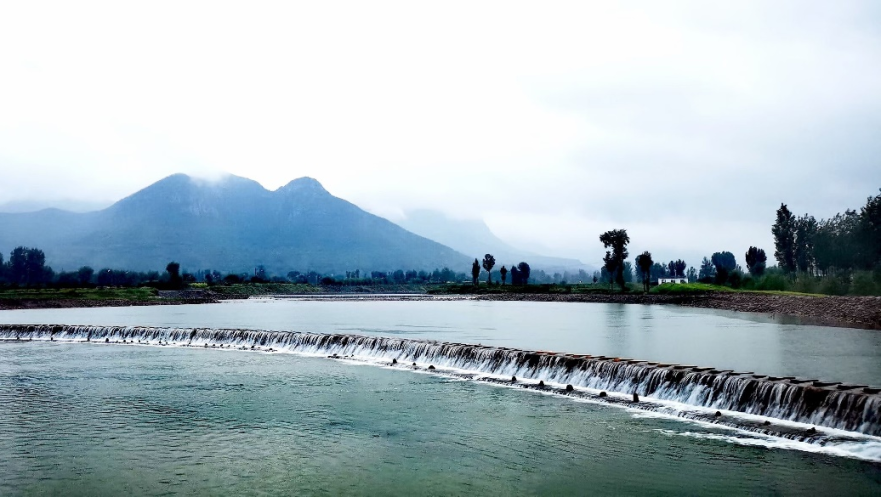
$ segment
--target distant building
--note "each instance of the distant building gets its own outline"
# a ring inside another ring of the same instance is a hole
[[[658,283],[659,285],[667,283],[684,284],[688,283],[688,277],[658,277]]]

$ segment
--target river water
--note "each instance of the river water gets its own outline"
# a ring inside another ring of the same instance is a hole
[[[881,490],[881,439],[863,436],[855,450],[789,440],[628,408],[550,394],[349,361],[245,351],[91,343],[0,341],[0,495],[49,494],[82,495],[159,494],[496,494],[876,494]],[[660,306],[509,302],[332,302],[248,300],[214,305],[11,311],[0,312],[0,323],[50,323],[169,327],[240,328],[386,336],[629,357],[881,385],[881,336],[878,332],[786,324],[758,316]]]

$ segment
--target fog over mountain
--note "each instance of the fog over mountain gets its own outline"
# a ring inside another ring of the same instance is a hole
[[[453,219],[438,211],[421,209],[406,212],[406,218],[396,223],[410,231],[448,246],[460,252],[480,258],[488,252],[494,256],[498,267],[505,265],[509,267],[522,261],[526,261],[535,269],[541,269],[548,273],[583,270],[591,272],[597,268],[574,259],[544,256],[518,249],[497,237],[482,220],[459,220]]]
[[[372,213],[397,222],[414,209],[438,210],[453,219],[483,219],[500,238],[520,248],[601,265],[605,249],[597,237],[609,229],[627,229],[632,257],[648,249],[657,260],[685,259],[692,267],[715,251],[735,252],[741,265],[750,245],[773,252],[772,224],[782,201],[797,213],[826,218],[860,205],[881,186],[881,2],[869,0],[800,0],[713,2],[689,0],[610,2],[563,0],[546,4],[504,1],[450,2],[274,2],[255,7],[199,1],[167,3],[85,2],[4,2],[0,25],[0,203],[63,200],[112,202],[179,171],[195,176],[225,172],[251,178],[272,191],[301,176],[318,177],[329,190]]]
[[[204,181],[176,173],[102,210],[85,214],[49,209],[36,212],[0,214],[0,248],[5,252],[19,245],[40,247],[46,253],[47,263],[57,270],[71,270],[83,265],[133,270],[162,270],[169,261],[175,260],[188,270],[252,271],[258,265],[263,265],[270,273],[283,274],[291,270],[342,273],[349,270],[435,269],[447,266],[461,272],[470,267],[470,258],[445,246],[414,234],[329,193],[313,178],[299,178],[274,191],[265,190],[258,182],[232,175],[218,181]]]

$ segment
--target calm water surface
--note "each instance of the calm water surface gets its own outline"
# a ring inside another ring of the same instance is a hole
[[[86,344],[0,342],[0,495],[213,495],[308,494],[413,495],[630,494],[877,495],[881,486],[881,465],[821,454],[731,443],[730,432],[537,393],[396,370],[303,357],[248,352]]]

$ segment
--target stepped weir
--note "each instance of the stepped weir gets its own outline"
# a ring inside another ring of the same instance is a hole
[[[340,358],[350,357],[362,360],[383,361],[390,365],[421,364],[442,374],[446,370],[460,374],[493,376],[493,382],[500,383],[502,378],[516,378],[518,383],[531,382],[533,388],[544,388],[546,382],[600,391],[600,397],[615,393],[650,401],[670,401],[702,408],[725,410],[855,432],[871,436],[881,436],[881,389],[868,386],[790,377],[779,377],[690,365],[666,364],[636,359],[524,350],[500,347],[410,339],[337,334],[231,329],[81,326],[67,325],[0,325],[0,340],[32,340],[109,343],[133,343],[198,347],[225,347],[249,350],[280,351]],[[563,392],[574,392],[569,386]]]

